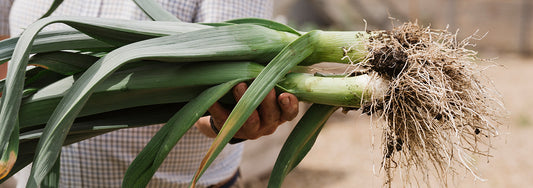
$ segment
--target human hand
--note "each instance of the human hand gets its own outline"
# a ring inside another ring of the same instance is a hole
[[[259,106],[246,121],[239,131],[235,134],[234,138],[249,139],[256,139],[260,137],[274,133],[278,126],[287,121],[294,119],[298,113],[298,99],[293,95],[289,93],[283,93],[276,97],[276,94],[273,88],[267,95]],[[208,110],[210,112],[211,116],[202,117],[195,125],[199,128],[202,133],[209,137],[216,137],[216,134],[211,127],[209,118],[212,118],[215,126],[219,131],[231,112],[231,109],[227,109],[217,102],[211,106]],[[239,101],[247,89],[247,83],[239,83],[234,87],[232,91],[236,101]]]

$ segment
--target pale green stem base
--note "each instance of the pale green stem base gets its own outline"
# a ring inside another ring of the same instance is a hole
[[[361,61],[367,56],[368,52],[367,46],[366,44],[368,40],[369,34],[363,31],[321,31],[319,37],[318,35],[316,46],[314,52],[302,62],[298,65],[310,65],[322,62],[333,62],[347,64],[352,63],[356,63]]]
[[[352,77],[331,77],[315,76],[311,74],[299,73],[289,73],[277,86],[282,90],[293,94],[297,96],[299,100],[304,101],[321,104],[344,107],[361,107],[361,104],[371,102],[372,99],[376,99],[383,98],[387,88],[384,82],[380,79],[373,79],[368,74]]]

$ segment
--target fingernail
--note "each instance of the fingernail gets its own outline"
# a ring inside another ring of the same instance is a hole
[[[289,97],[285,97],[284,99],[283,97],[281,101],[282,105],[289,105],[290,103]]]

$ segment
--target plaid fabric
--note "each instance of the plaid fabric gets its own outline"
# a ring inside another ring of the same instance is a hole
[[[63,148],[61,156],[61,172],[60,185],[64,187],[120,187],[124,173],[135,157],[162,125],[154,125],[152,126],[120,130],[67,146]],[[179,141],[177,145],[171,152],[149,183],[148,187],[186,187],[211,144],[212,140],[203,135],[194,127]],[[230,178],[236,171],[240,162],[242,151],[242,144],[235,145],[227,145],[220,155],[213,163],[199,181],[204,186],[214,184]]]
[[[126,169],[136,156],[162,125],[154,125],[145,127],[116,131],[64,147],[61,156],[61,169],[60,186],[65,187],[119,187]],[[183,21],[192,22],[215,22],[242,17],[252,17],[271,18],[273,2],[265,0],[156,0],[165,8]],[[169,155],[150,182],[149,187],[184,187],[188,184],[207,150],[213,140],[204,136],[196,128],[192,128],[183,137]],[[71,15],[125,19],[146,20],[147,16],[130,0],[66,0],[51,16],[66,15]],[[199,187],[206,186],[218,183],[231,177],[236,171],[241,159],[243,144],[237,144],[227,146],[198,182]],[[17,36],[30,24],[39,18],[50,6],[52,0],[15,0],[10,15],[10,29],[12,36]],[[45,30],[57,29],[66,26],[62,24],[49,25]]]
[[[13,2],[13,0],[1,0],[0,3],[0,35],[7,36],[9,35],[9,28],[8,21],[10,9]]]
[[[273,9],[273,0],[155,0],[170,12],[175,15],[181,20],[187,22],[220,22],[225,20],[243,17],[249,17],[272,18]],[[121,19],[144,20],[149,18],[130,0],[65,0],[63,3],[52,15],[71,15],[97,17]],[[17,0],[13,5],[13,10],[10,15],[10,30],[13,36],[20,34],[25,28],[43,15],[48,9],[53,0]],[[62,24],[54,24],[44,29],[51,30],[66,27]]]

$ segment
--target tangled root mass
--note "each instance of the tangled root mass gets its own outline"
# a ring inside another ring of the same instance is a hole
[[[466,48],[472,46],[469,42],[474,36],[461,41],[456,41],[456,35],[444,30],[439,31],[421,27],[413,23],[408,23],[389,31],[382,31],[372,32],[368,44],[369,54],[361,64],[375,74],[378,78],[388,80],[390,84],[386,98],[375,100],[364,108],[373,114],[378,115],[384,120],[383,132],[383,158],[382,167],[385,171],[389,184],[396,169],[402,170],[402,180],[409,179],[409,174],[414,170],[429,177],[426,173],[435,172],[437,179],[446,184],[447,176],[456,172],[457,167],[462,167],[477,177],[475,168],[472,164],[475,155],[489,156],[490,140],[498,134],[499,120],[504,112],[498,94],[491,86],[487,78],[483,76],[480,63],[487,60],[478,59],[475,51]]]

